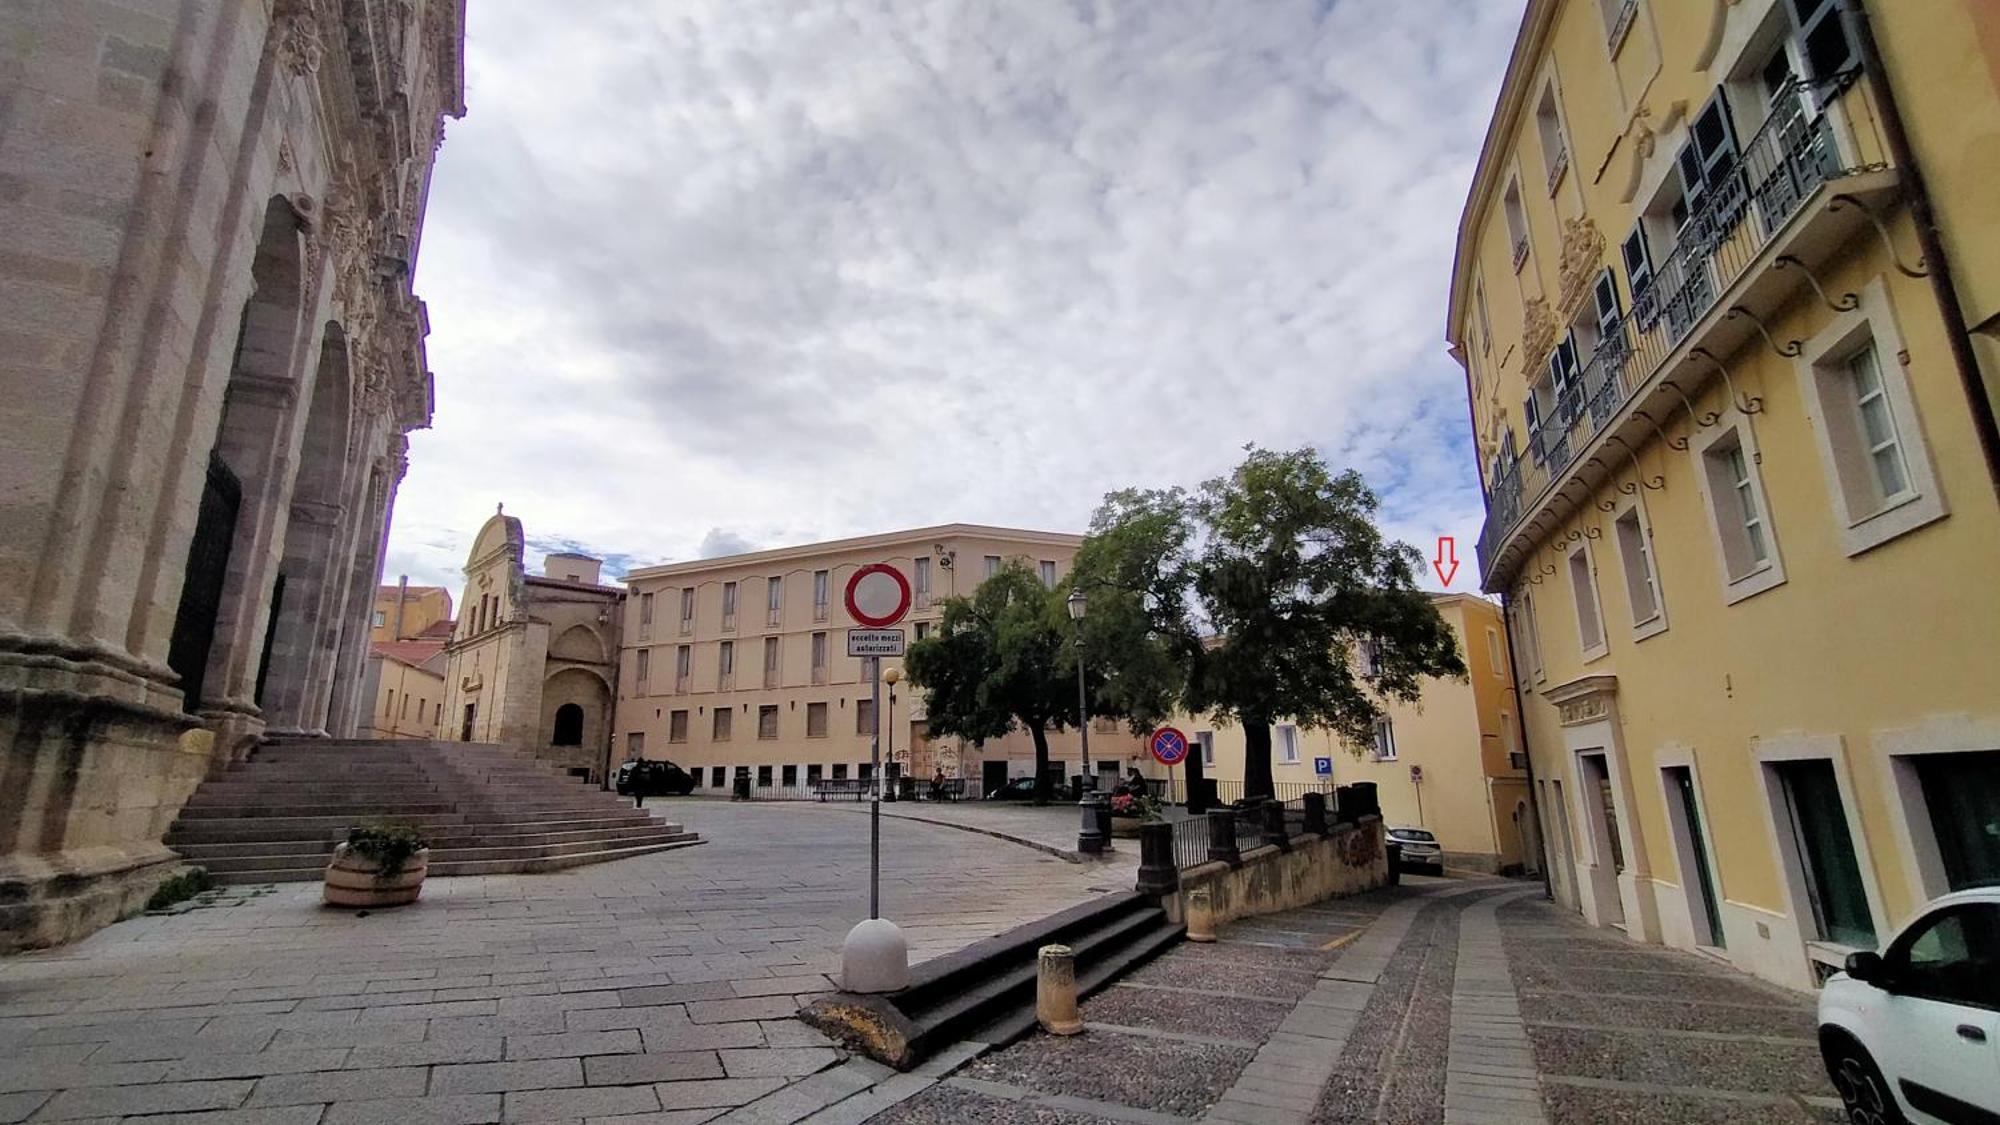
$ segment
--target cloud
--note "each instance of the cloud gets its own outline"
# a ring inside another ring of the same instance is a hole
[[[718,528],[711,528],[701,541],[696,552],[698,558],[709,559],[752,552],[758,549],[755,544],[741,535]]]
[[[541,0],[481,0],[468,17],[468,119],[451,127],[431,195],[417,283],[430,305],[437,428],[414,437],[388,567],[450,585],[490,505],[503,499],[534,536],[663,560],[962,520],[1079,530],[1102,493],[1119,486],[1193,483],[1228,468],[1244,443],[1317,446],[1377,485],[1387,526],[1427,548],[1436,535],[1476,536],[1480,511],[1460,375],[1438,338],[1456,223],[1521,0],[827,0],[702,0],[590,7],[588,16],[549,22]]]

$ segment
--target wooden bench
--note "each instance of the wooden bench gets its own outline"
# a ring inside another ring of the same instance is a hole
[[[868,780],[858,779],[826,779],[814,782],[812,786],[812,792],[822,803],[830,796],[850,796],[857,800],[861,799],[867,795],[869,788]]]
[[[942,800],[955,802],[963,798],[967,782],[962,778],[954,778],[938,782],[926,783],[923,792],[926,800],[936,801]]]

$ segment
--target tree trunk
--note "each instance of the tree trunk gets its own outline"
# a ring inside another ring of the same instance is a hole
[[[1034,805],[1045,805],[1049,803],[1050,791],[1048,774],[1049,748],[1046,730],[1042,724],[1037,723],[1030,726],[1035,752],[1035,768]]]
[[[1244,780],[1244,800],[1273,797],[1275,792],[1272,770],[1272,733],[1269,721],[1245,716],[1242,720],[1245,737]]]

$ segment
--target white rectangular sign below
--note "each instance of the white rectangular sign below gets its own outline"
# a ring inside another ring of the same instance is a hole
[[[847,654],[851,657],[899,657],[905,654],[905,632],[901,629],[856,629],[847,630]]]

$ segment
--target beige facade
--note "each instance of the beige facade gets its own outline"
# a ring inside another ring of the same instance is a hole
[[[373,647],[367,662],[365,698],[374,702],[370,712],[363,716],[358,734],[361,738],[430,740],[442,737],[446,661],[442,643],[432,645],[390,644]]]
[[[287,0],[277,3],[0,4],[0,184],[0,411],[8,438],[0,476],[0,714],[0,947],[68,940],[137,907],[176,861],[159,840],[187,796],[213,765],[242,755],[265,732],[351,734],[359,718],[368,615],[408,430],[429,424],[425,308],[410,289],[427,189],[444,117],[462,115],[462,0]]]
[[[1273,731],[1272,772],[1280,797],[1364,781],[1376,784],[1385,824],[1428,829],[1438,836],[1450,864],[1485,871],[1539,871],[1539,847],[1510,680],[1510,659],[1500,607],[1478,596],[1435,594],[1434,603],[1455,634],[1469,674],[1467,682],[1429,678],[1417,703],[1388,702],[1374,745],[1356,746],[1330,731],[1302,729],[1281,721]],[[1222,798],[1238,797],[1244,769],[1244,739],[1241,727],[1215,724],[1202,717],[1183,717],[1175,723],[1205,750],[1206,775],[1219,781]],[[1331,773],[1318,773],[1322,760]]]
[[[478,533],[465,570],[467,579],[454,632],[445,650],[444,707],[440,737],[454,740],[504,743],[530,748],[539,756],[601,780],[607,764],[623,592],[599,584],[601,563],[585,555],[548,555],[543,576],[525,573],[525,541],[519,519],[496,513]]]
[[[400,642],[420,638],[441,622],[450,625],[452,618],[452,603],[449,591],[442,587],[428,586],[409,586],[405,577],[397,586],[380,586],[376,591],[371,621],[370,641],[375,644]]]
[[[2000,194],[1993,191],[1991,154],[2000,150],[2000,7],[1987,0],[1628,0],[1619,4],[1530,0],[1461,224],[1446,330],[1466,373],[1488,512],[1478,552],[1483,588],[1506,596],[1556,899],[1638,940],[1704,950],[1770,980],[1804,986],[1887,938],[1941,892],[2000,876],[2000,681],[1993,656],[2000,590],[1990,579],[2000,548],[2000,433],[1994,426],[2000,317]]]
[[[757,784],[802,786],[813,778],[859,777],[870,758],[870,689],[865,660],[846,656],[845,631],[855,625],[844,605],[845,584],[858,567],[878,562],[894,566],[913,587],[913,607],[903,627],[911,644],[936,626],[944,598],[970,594],[984,577],[1007,561],[1020,560],[1053,585],[1067,576],[1080,536],[953,524],[937,527],[641,569],[629,575],[615,727],[615,758],[666,758],[699,773],[704,787],[720,786],[742,768]],[[906,687],[897,691],[894,715],[884,688],[884,757],[911,776],[967,778],[972,793],[1007,777],[1033,776],[1033,742],[1021,731],[979,746],[928,736],[921,702]],[[1093,765],[1135,763],[1143,749],[1123,728],[1098,723],[1090,739]],[[1050,734],[1050,761],[1070,777],[1081,770],[1080,739],[1071,731]],[[900,668],[901,660],[886,659],[882,669]]]

